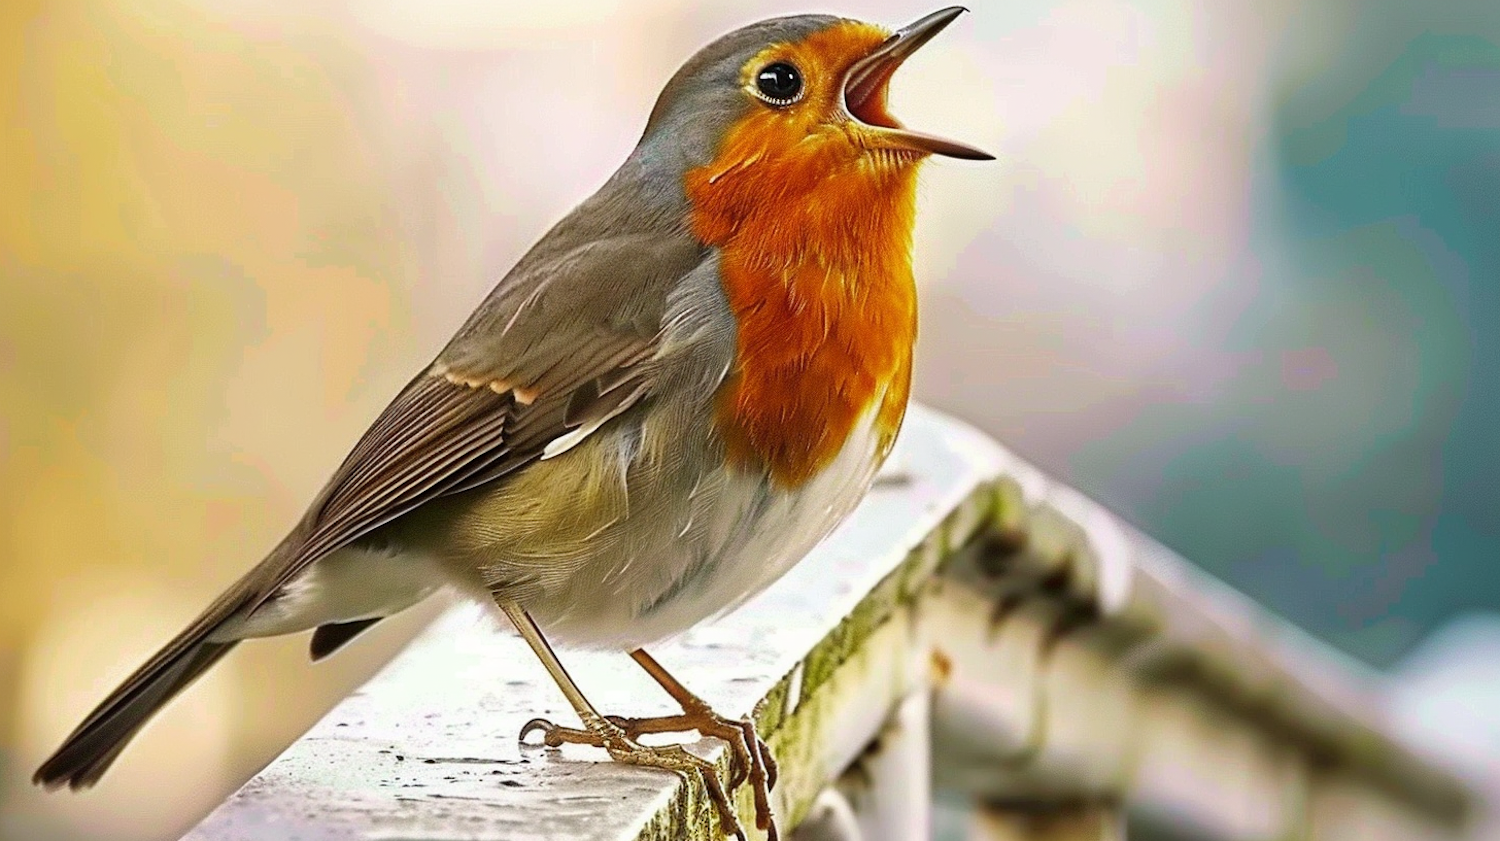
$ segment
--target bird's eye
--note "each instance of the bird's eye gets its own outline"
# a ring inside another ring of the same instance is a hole
[[[765,66],[756,74],[756,85],[758,96],[772,105],[781,106],[788,105],[798,100],[803,92],[803,82],[801,73],[797,68],[787,62],[777,62]]]

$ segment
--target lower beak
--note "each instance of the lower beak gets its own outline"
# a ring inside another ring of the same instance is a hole
[[[885,148],[974,160],[993,160],[994,156],[973,146],[905,129],[886,109],[888,84],[895,71],[910,56],[967,10],[962,7],[954,6],[932,13],[899,30],[868,55],[854,64],[847,73],[844,84],[844,104],[847,114],[867,128],[873,143]]]

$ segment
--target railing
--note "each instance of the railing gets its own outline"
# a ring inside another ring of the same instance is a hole
[[[839,533],[777,585],[742,609],[653,653],[725,715],[752,712],[781,766],[775,810],[797,839],[908,841],[938,837],[980,839],[1114,839],[1139,829],[1142,837],[1212,839],[1437,839],[1475,837],[1476,796],[1457,780],[1386,735],[1372,677],[1279,622],[1075,492],[1055,484],[981,435],[929,411],[913,409],[891,473]],[[453,610],[186,837],[198,841],[257,839],[718,839],[704,792],[675,775],[614,764],[596,749],[520,747],[516,733],[533,716],[568,719],[563,700],[524,644],[470,607]],[[631,716],[676,711],[622,653],[564,652],[564,660],[598,708]],[[703,742],[695,749],[728,767],[719,743]],[[754,827],[749,793],[735,792],[744,822]]]

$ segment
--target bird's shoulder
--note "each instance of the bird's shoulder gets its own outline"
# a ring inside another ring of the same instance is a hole
[[[708,257],[705,248],[686,232],[641,231],[574,240],[565,237],[539,243],[491,292],[437,357],[433,369],[453,380],[519,389],[521,398],[538,397],[575,378],[569,372],[610,366],[618,355],[640,350],[656,341],[663,328],[674,292]]]

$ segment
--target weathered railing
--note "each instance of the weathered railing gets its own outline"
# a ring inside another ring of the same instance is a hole
[[[896,468],[841,531],[782,581],[740,611],[654,652],[663,663],[726,715],[753,711],[781,766],[775,809],[800,838],[912,841],[933,837],[935,790],[944,806],[937,833],[948,838],[1123,838],[1127,821],[1167,838],[1395,840],[1472,837],[1477,803],[1461,783],[1389,737],[1380,720],[1373,678],[1279,622],[1078,494],[1058,486],[978,433],[928,411],[914,410],[898,451]],[[516,733],[534,715],[567,719],[564,702],[525,646],[471,608],[452,611],[187,836],[195,841],[255,839],[717,839],[703,791],[671,774],[616,765],[594,749],[520,747]],[[622,654],[571,651],[564,660],[600,709],[631,715],[674,712],[668,699]],[[701,754],[728,763],[717,743],[703,742]],[[749,792],[740,790],[738,808],[752,827]]]

